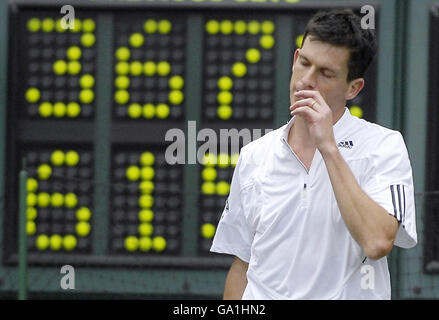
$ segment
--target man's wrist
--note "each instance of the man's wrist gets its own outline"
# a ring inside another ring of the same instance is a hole
[[[330,158],[339,156],[339,151],[337,145],[334,143],[330,143],[326,145],[319,148],[318,148],[323,158]]]

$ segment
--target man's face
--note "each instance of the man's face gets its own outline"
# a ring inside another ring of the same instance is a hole
[[[291,105],[297,102],[293,92],[304,90],[312,90],[319,91],[322,96],[333,112],[344,108],[346,102],[350,84],[347,80],[348,70],[348,63],[350,56],[350,52],[348,48],[334,46],[330,44],[313,39],[312,36],[307,36],[301,49],[297,49],[294,56],[294,61],[290,86],[290,99]]]

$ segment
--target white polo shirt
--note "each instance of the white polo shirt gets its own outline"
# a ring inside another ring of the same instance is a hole
[[[233,175],[230,193],[213,241],[211,251],[233,255],[249,263],[247,275],[248,283],[243,295],[244,299],[391,299],[390,278],[386,257],[377,260],[365,259],[364,252],[350,234],[340,213],[325,164],[317,149],[309,173],[287,143],[289,130],[294,122],[294,116],[288,123],[243,147]],[[405,144],[400,133],[355,117],[345,107],[345,112],[333,128],[339,150],[363,190],[400,222],[394,245],[405,248],[413,247],[417,242],[414,194],[411,166]]]

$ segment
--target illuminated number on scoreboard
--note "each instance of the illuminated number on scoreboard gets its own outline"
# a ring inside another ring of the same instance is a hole
[[[200,248],[201,252],[208,252],[211,245],[211,241],[215,234],[219,218],[226,202],[226,198],[229,194],[230,190],[230,184],[234,169],[239,158],[239,154],[234,154],[231,156],[225,153],[221,153],[217,156],[210,154],[206,154],[203,158],[201,177],[201,193],[199,230],[200,240]]]
[[[112,232],[110,246],[113,251],[133,253],[177,253],[180,247],[182,199],[182,168],[177,166],[171,166],[166,163],[163,152],[158,148],[140,151],[136,151],[132,148],[121,150],[117,148],[113,157],[112,198],[111,196],[112,216],[111,228]]]
[[[181,118],[183,114],[182,106],[184,102],[184,79],[183,75],[184,67],[184,25],[180,22],[172,22],[167,19],[154,19],[150,18],[143,21],[143,31],[135,30],[133,32],[125,31],[128,24],[134,25],[132,21],[119,22],[117,32],[121,34],[116,36],[117,41],[115,55],[116,62],[115,69],[114,91],[115,112],[116,118],[141,119],[154,119]]]
[[[83,20],[75,19],[74,29],[64,29],[61,25],[61,19],[56,20],[52,18],[33,18],[27,20],[27,37],[28,71],[27,69],[29,87],[25,90],[26,109],[23,113],[32,118],[76,118],[80,116],[87,118],[93,114],[92,104],[95,98],[93,88],[95,84],[95,62],[96,54],[94,48],[96,42],[94,32],[96,27],[94,19],[88,18]]]
[[[274,77],[273,66],[275,41],[274,37],[275,25],[273,21],[267,20],[261,21],[253,20],[247,21],[226,19],[222,20],[210,19],[205,23],[205,62],[205,87],[204,102],[205,110],[204,115],[207,120],[216,119],[255,120],[253,119],[268,120],[272,119],[273,111],[273,89]]]
[[[75,249],[86,250],[90,248],[90,237],[92,212],[90,208],[91,202],[91,195],[92,163],[91,155],[89,152],[70,149],[66,150],[57,149],[52,151],[42,148],[27,152],[26,157],[28,169],[30,176],[27,181],[27,234],[34,239],[34,249],[41,251],[49,250],[54,251],[71,251]]]

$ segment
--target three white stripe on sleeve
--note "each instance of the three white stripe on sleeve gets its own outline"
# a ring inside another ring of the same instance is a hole
[[[406,197],[405,186],[401,184],[396,184],[398,185],[391,185],[390,188],[394,210],[393,214],[397,220],[399,222],[404,226],[405,217],[406,209]]]

